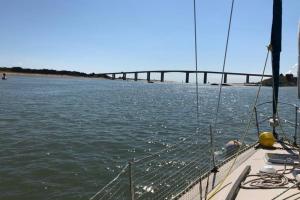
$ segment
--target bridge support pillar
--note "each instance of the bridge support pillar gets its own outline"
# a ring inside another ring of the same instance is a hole
[[[249,84],[250,75],[248,75],[250,74],[246,75],[246,83]]]
[[[227,81],[227,73],[224,74],[224,79],[223,83],[225,83],[226,85]]]
[[[150,72],[147,72],[147,81],[150,82]]]
[[[186,78],[185,82],[188,83],[189,83],[189,72],[186,72]]]
[[[138,73],[136,71],[134,74],[134,81],[137,81],[138,79]]]
[[[203,83],[206,84],[207,84],[207,72],[204,72],[204,78]]]
[[[112,74],[112,78],[110,79],[115,80],[115,74]]]
[[[123,73],[123,75],[122,79],[125,80],[126,80],[126,73]]]
[[[160,81],[163,82],[164,82],[164,72],[161,72],[161,77]]]

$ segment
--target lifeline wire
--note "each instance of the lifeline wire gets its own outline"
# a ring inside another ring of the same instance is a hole
[[[106,185],[93,196],[88,200],[92,200],[94,199],[103,191],[110,185],[114,182],[125,172],[128,167],[128,164],[126,165],[125,166],[117,176]]]

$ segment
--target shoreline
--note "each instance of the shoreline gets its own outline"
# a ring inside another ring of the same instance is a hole
[[[48,74],[34,73],[15,72],[13,72],[1,71],[0,69],[0,75],[2,76],[3,73],[5,73],[8,79],[12,76],[34,77],[42,77],[59,78],[63,78],[82,79],[93,79],[106,80],[110,80],[112,79],[101,77],[89,77],[70,75]],[[257,83],[251,83],[247,84],[243,83],[231,83],[227,85],[230,87],[255,87],[259,86],[259,84]],[[181,83],[183,82],[175,81],[163,81],[166,83]],[[296,85],[282,85],[279,87],[296,87]],[[151,80],[150,84],[151,83],[161,83],[160,80]],[[145,79],[139,79],[138,82],[142,82],[147,83],[147,80]],[[208,83],[207,86],[215,86],[216,83]],[[132,78],[127,78],[126,82],[127,81],[131,81],[134,82],[134,79]],[[117,78],[114,80],[119,81],[124,81],[120,78]],[[265,87],[269,87],[271,86],[265,85],[261,85]]]
[[[17,76],[34,77],[43,77],[60,78],[80,78],[89,79],[93,79],[110,80],[102,77],[90,77],[67,75],[50,74],[33,73],[16,72],[14,72],[0,71],[0,73],[1,77],[3,73],[5,73],[8,80],[10,76]]]

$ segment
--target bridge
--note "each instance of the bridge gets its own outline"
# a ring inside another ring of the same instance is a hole
[[[127,74],[134,74],[134,80],[137,81],[139,80],[138,77],[139,74],[147,74],[147,79],[145,79],[149,82],[151,82],[151,73],[160,73],[160,82],[164,82],[165,78],[165,73],[185,73],[185,82],[189,84],[189,75],[193,73],[203,74],[204,78],[203,79],[203,83],[206,84],[208,79],[208,74],[224,74],[223,83],[227,83],[227,76],[230,75],[245,76],[245,83],[250,83],[250,77],[262,77],[263,75],[261,74],[245,73],[227,72],[209,71],[204,71],[184,70],[154,70],[152,71],[137,71],[123,72],[103,73],[99,74],[101,75],[105,75],[110,76],[112,80],[116,80],[116,75],[122,75],[122,80],[127,80]],[[263,76],[266,77],[272,77],[272,75],[265,75]]]

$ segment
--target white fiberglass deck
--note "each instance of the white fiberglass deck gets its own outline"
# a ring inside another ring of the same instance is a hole
[[[234,166],[228,176],[222,184],[219,191],[212,196],[211,195],[215,192],[210,190],[212,189],[211,183],[209,184],[208,191],[212,191],[207,195],[207,199],[220,200],[225,200],[235,182],[247,166],[251,166],[251,170],[249,175],[257,174],[261,168],[267,164],[265,156],[266,153],[273,153],[288,154],[290,153],[298,155],[298,151],[284,150],[280,144],[277,143],[273,146],[280,147],[280,149],[270,150],[260,148],[256,149],[252,148],[243,153],[244,154],[239,155]],[[280,189],[246,189],[240,188],[236,199],[240,200],[267,199],[272,199],[281,193],[286,190],[286,188]],[[199,188],[200,186],[199,183],[193,187],[180,198],[181,200],[191,199],[200,200]],[[300,190],[297,188],[292,188],[282,195],[275,199],[300,199]],[[218,174],[216,179],[216,183],[223,182],[221,181],[226,175],[228,170],[232,164],[233,160],[221,167]],[[207,178],[202,181],[202,195],[204,200]],[[276,170],[280,170],[284,169],[284,164],[271,164]],[[295,170],[290,173],[285,175],[289,178],[295,178],[296,171]],[[288,187],[293,185],[290,182],[287,186]],[[250,180],[250,177],[247,177],[245,181]],[[287,166],[287,170],[291,168],[291,166]],[[210,177],[210,183],[212,178],[212,174]],[[218,186],[214,187],[218,189]]]

